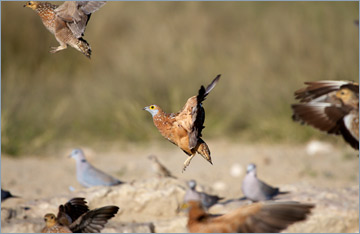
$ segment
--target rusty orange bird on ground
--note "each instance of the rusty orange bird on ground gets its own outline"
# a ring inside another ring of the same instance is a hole
[[[89,44],[83,37],[86,26],[92,14],[105,4],[105,1],[65,1],[61,6],[54,5],[48,2],[28,1],[24,6],[32,9],[39,15],[44,25],[55,37],[60,44],[58,47],[52,47],[51,54],[67,48],[67,45],[69,45],[82,53],[87,57],[90,58],[91,54],[91,49]]]
[[[117,206],[107,206],[91,210],[90,211],[88,207],[84,198],[77,198],[73,198],[63,205],[59,206],[58,216],[55,216],[55,214],[49,213],[44,216],[44,218],[46,225],[41,232],[44,233],[73,233],[77,232],[94,233],[99,233],[104,227],[107,222],[111,218],[115,216],[119,209]]]
[[[195,233],[270,233],[279,232],[295,222],[305,220],[310,213],[314,205],[295,202],[267,202],[255,203],[238,208],[226,214],[220,216],[218,215],[213,215],[206,213],[199,201],[193,200],[187,203],[190,206],[189,215],[187,226],[190,232]]]
[[[183,172],[189,164],[192,158],[198,153],[205,159],[212,164],[209,147],[207,145],[201,138],[202,129],[204,128],[205,112],[202,103],[210,92],[215,86],[220,78],[219,74],[207,87],[201,86],[197,96],[190,97],[180,112],[176,113],[170,113],[170,114],[163,112],[159,106],[155,105],[151,105],[144,108],[147,111],[152,115],[154,124],[163,136],[171,142],[179,147],[189,156],[184,163]]]
[[[293,119],[302,123],[305,123],[330,134],[342,135],[345,141],[349,143],[354,149],[359,149],[359,84],[351,81],[339,81],[323,80],[325,81],[305,82],[307,87],[300,89],[295,92],[295,98],[300,100],[300,104],[292,104],[293,114]]]

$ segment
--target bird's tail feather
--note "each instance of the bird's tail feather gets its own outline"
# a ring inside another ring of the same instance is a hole
[[[196,151],[205,159],[211,164],[212,164],[211,156],[210,155],[210,151],[206,143],[201,139],[199,139],[199,143]]]
[[[89,44],[85,39],[81,38],[80,37],[77,43],[78,50],[83,53],[86,57],[90,58],[91,56],[91,48]]]

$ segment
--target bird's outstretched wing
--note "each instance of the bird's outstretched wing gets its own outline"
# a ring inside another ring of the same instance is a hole
[[[268,233],[279,232],[294,222],[305,220],[307,216],[315,205],[309,204],[305,204],[294,202],[266,202],[264,203],[256,203],[243,207],[241,207],[225,215],[214,217],[204,212],[200,206],[195,207],[196,211],[190,209],[188,227],[191,232],[196,232],[209,233],[213,232],[220,233],[226,232],[235,233]],[[191,212],[193,212],[193,216],[191,216]]]
[[[351,90],[356,93],[359,93],[359,88],[358,83],[355,83],[351,81],[339,81],[325,80],[323,81],[306,82],[304,83],[308,86],[307,87],[300,89],[295,92],[295,99],[300,99],[301,104],[302,103],[307,103],[312,101],[315,102],[324,102],[337,101],[331,97],[334,91],[337,91],[343,88],[347,88]]]
[[[68,226],[82,215],[90,210],[86,204],[85,198],[75,197],[77,198],[73,198],[63,205],[60,205],[57,217],[59,223],[64,226]]]
[[[69,226],[72,232],[77,233],[77,232],[90,233],[99,233],[104,227],[110,218],[114,217],[117,212],[118,212],[119,208],[116,206],[104,206],[106,207],[99,208],[89,211],[81,216],[74,222]]]
[[[295,98],[299,99],[300,103],[292,105],[293,112],[292,116],[293,120],[313,126],[313,127],[331,134],[342,134],[344,138],[353,148],[358,149],[358,114],[359,92],[359,84],[349,81],[316,81],[314,82],[305,82],[308,86],[295,92]]]
[[[92,13],[96,11],[103,6],[107,2],[103,1],[67,1],[54,10],[57,16],[63,20],[71,30],[75,37],[80,38],[84,35],[85,29],[88,22]]]
[[[206,88],[203,86],[200,88],[197,96],[194,96],[188,99],[182,110],[178,113],[176,117],[176,121],[188,132],[189,138],[189,148],[191,149],[196,146],[198,142],[198,138],[202,136],[201,133],[203,128],[204,128],[203,124],[205,119],[205,112],[202,106],[202,102],[206,99],[206,97],[215,86],[219,80],[221,75],[218,75]]]

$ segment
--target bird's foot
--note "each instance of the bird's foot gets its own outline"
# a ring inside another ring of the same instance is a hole
[[[62,46],[55,47],[51,47],[52,50],[48,51],[51,53],[55,53],[62,50],[66,49],[68,47],[65,45],[60,45]]]
[[[48,51],[51,53],[55,53],[58,52],[57,47],[51,47],[52,50]]]
[[[193,155],[188,157],[184,163],[183,170],[182,168],[182,173],[186,170],[187,166],[189,166],[190,163],[192,159],[195,155],[196,154]]]

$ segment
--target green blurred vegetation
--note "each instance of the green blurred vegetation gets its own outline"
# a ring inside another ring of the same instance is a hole
[[[302,142],[312,138],[326,138],[335,142],[343,139],[328,136],[310,128],[292,122],[290,105],[295,102],[293,92],[302,87],[304,81],[331,79],[358,80],[359,48],[359,32],[353,21],[358,18],[358,2],[109,2],[91,17],[84,37],[91,45],[93,52],[91,61],[72,47],[53,55],[49,53],[50,47],[59,45],[52,34],[45,29],[36,13],[23,6],[24,2],[1,2],[2,44],[1,134],[2,152],[14,155],[40,152],[50,145],[70,142],[74,145],[98,142],[143,142],[162,138],[152,123],[150,114],[141,109],[145,106],[156,103],[167,112],[179,111],[189,96],[196,95],[200,85],[207,85],[217,74],[222,73],[222,79],[204,103],[206,114],[204,139],[226,138],[233,141]]]

